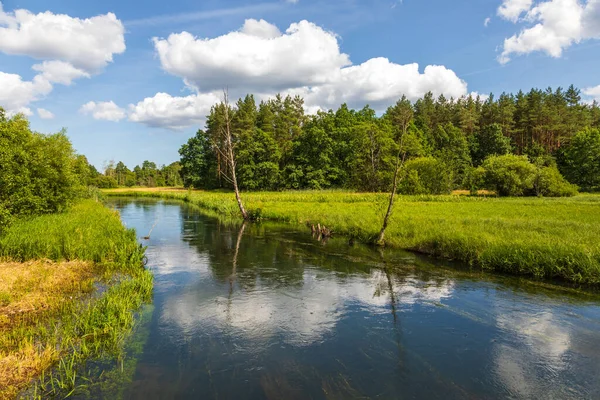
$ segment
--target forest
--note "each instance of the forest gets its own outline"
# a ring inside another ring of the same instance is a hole
[[[302,97],[279,96],[258,104],[251,94],[231,105],[223,102],[212,107],[205,129],[200,130],[180,148],[181,175],[185,186],[205,189],[226,188],[232,185],[227,178],[229,165],[223,157],[222,131],[225,124],[225,106],[228,110],[235,151],[235,169],[240,188],[245,191],[340,188],[376,192],[390,190],[397,154],[403,155],[399,191],[405,194],[444,194],[456,189],[476,190],[487,189],[502,195],[531,195],[562,196],[575,194],[577,190],[592,191],[600,187],[600,108],[598,104],[582,102],[580,91],[572,86],[567,89],[538,89],[512,94],[503,93],[497,98],[492,94],[485,98],[469,96],[453,99],[428,93],[413,103],[403,98],[379,115],[368,105],[357,111],[343,104],[336,110],[306,115]],[[404,133],[398,120],[403,114],[409,117],[407,129]]]

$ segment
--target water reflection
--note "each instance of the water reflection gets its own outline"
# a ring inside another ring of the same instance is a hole
[[[323,246],[304,233],[285,227],[249,224],[227,226],[178,204],[117,201],[123,220],[143,233],[158,220],[148,247],[149,265],[156,275],[155,310],[150,336],[139,363],[134,384],[127,390],[127,398],[498,398],[592,398],[600,396],[600,388],[595,378],[600,370],[600,314],[597,300],[584,301],[518,285],[509,279],[473,277],[465,272],[455,273],[425,265],[414,256],[399,252],[379,252],[333,239]]]

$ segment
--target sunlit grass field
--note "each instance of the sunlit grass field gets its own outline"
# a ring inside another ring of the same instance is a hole
[[[558,279],[579,283],[600,284],[600,195],[581,195],[571,198],[503,198],[448,195],[444,196],[398,196],[386,237],[386,245],[421,252],[435,256],[463,261],[473,267],[547,279]],[[276,220],[301,225],[322,224],[333,230],[335,234],[347,236],[366,243],[372,242],[380,229],[388,198],[387,194],[345,192],[341,191],[299,191],[295,192],[267,192],[243,193],[242,197],[249,212],[254,218]],[[233,193],[140,188],[107,190],[108,195],[157,197],[183,200],[228,217],[237,217],[239,213]]]
[[[80,376],[85,369],[86,360],[108,356],[119,357],[124,341],[135,324],[134,313],[142,303],[150,300],[152,291],[152,275],[143,268],[144,249],[137,241],[135,231],[124,228],[117,213],[94,201],[84,201],[75,205],[67,212],[18,220],[0,236],[0,399],[11,399],[32,383],[32,379],[39,378],[25,398],[63,397],[93,383]],[[98,294],[97,287],[105,288]]]

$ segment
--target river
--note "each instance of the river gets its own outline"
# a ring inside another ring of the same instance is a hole
[[[155,277],[153,308],[145,323],[145,339],[137,356],[132,380],[122,389],[125,399],[373,399],[600,398],[600,297],[592,293],[577,293],[569,289],[520,279],[469,271],[464,266],[436,261],[407,252],[350,244],[344,238],[334,238],[324,243],[311,236],[310,230],[272,224],[222,223],[185,204],[149,200],[111,199],[109,204],[120,211],[123,222],[143,236],[156,224],[146,241],[148,265]]]

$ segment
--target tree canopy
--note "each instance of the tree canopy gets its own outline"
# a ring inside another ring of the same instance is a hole
[[[511,155],[521,156],[533,168],[539,158],[558,160],[553,173],[564,174],[570,182],[589,190],[600,186],[598,155],[600,120],[600,108],[597,103],[582,103],[579,90],[572,86],[567,89],[533,89],[527,93],[490,95],[485,98],[466,96],[458,99],[437,97],[430,93],[413,103],[403,98],[380,115],[368,106],[356,111],[343,104],[337,110],[319,111],[313,115],[305,115],[302,97],[280,96],[256,104],[254,96],[248,95],[230,108],[239,187],[245,190],[269,190],[347,188],[369,191],[388,191],[392,187],[396,157],[401,145],[408,161],[402,168],[400,190],[409,193],[437,193],[459,188],[471,189],[485,186],[474,171],[492,157]],[[223,106],[214,106],[207,118],[207,125],[180,149],[183,181],[186,186],[206,189],[228,187],[229,183],[222,179],[228,167],[219,154],[219,135],[223,122]],[[442,172],[445,179],[424,183]],[[499,158],[500,162],[509,162],[509,158]],[[538,196],[551,192],[537,191]]]

